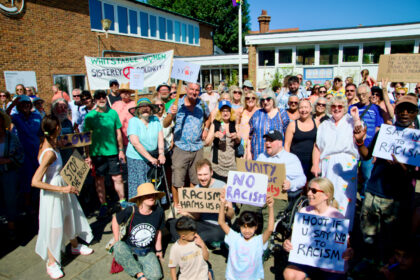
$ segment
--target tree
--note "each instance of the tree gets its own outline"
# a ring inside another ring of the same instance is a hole
[[[233,7],[231,0],[171,0],[148,0],[148,4],[181,14],[187,16],[214,24],[217,26],[214,33],[214,43],[226,53],[234,53],[238,52],[238,11],[239,7]],[[243,0],[242,13],[242,37],[243,43],[245,35],[250,29],[249,5],[247,0]]]

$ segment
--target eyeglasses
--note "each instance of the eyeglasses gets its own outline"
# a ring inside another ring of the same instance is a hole
[[[327,93],[327,91],[319,90],[319,93]]]
[[[235,91],[232,93],[237,94],[242,94],[242,92],[240,91]]]
[[[319,192],[322,193],[324,193],[324,191],[318,189],[312,188],[308,188],[308,193],[309,191],[313,193],[311,194],[315,194]]]
[[[289,101],[291,102],[287,102],[291,105],[296,105],[299,103],[297,102]]]
[[[80,98],[82,96],[80,95],[73,95],[74,99],[76,97]]]
[[[6,97],[6,95],[0,95],[0,97]]]
[[[345,92],[355,92],[355,90],[345,90]]]
[[[21,88],[17,88],[16,91],[23,91],[25,90]]]
[[[333,109],[333,110],[337,108],[338,109],[340,110],[344,108],[344,106],[342,105],[331,105],[331,109]]]
[[[317,106],[326,107],[326,104],[321,103],[317,103]]]
[[[270,97],[266,97],[268,98],[262,98],[261,97],[260,102],[263,103],[266,101],[268,102],[272,100],[272,98]]]
[[[254,97],[245,97],[245,100],[248,101],[252,99],[252,100],[256,100],[256,98]]]

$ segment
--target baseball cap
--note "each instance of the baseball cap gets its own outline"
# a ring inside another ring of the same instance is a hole
[[[226,100],[223,100],[219,102],[219,107],[218,105],[219,111],[222,107],[227,106],[230,108],[232,107],[230,102]]]
[[[405,95],[401,97],[400,97],[396,103],[396,107],[404,103],[408,103],[414,105],[416,108],[418,105],[417,98],[415,96],[409,95]]]
[[[20,95],[20,96],[15,97],[20,99],[17,101],[20,103],[24,102],[28,102],[32,103],[31,98],[28,96],[24,95]]]
[[[272,130],[270,131],[263,136],[265,138],[270,138],[270,139],[275,141],[276,140],[281,140],[281,141],[283,140],[283,136],[281,132],[277,130]]]
[[[243,85],[243,87],[245,87],[252,88],[253,90],[253,86],[250,80],[246,80]]]

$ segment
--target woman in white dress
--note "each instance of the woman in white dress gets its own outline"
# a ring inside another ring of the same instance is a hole
[[[310,171],[317,177],[321,174],[325,177],[331,180],[334,185],[334,197],[338,203],[338,209],[344,216],[350,220],[350,228],[352,228],[355,208],[357,189],[357,165],[359,154],[353,138],[354,121],[351,116],[347,113],[347,102],[345,98],[337,96],[332,98],[328,110],[332,117],[320,124],[317,133],[316,143],[314,147],[312,159],[313,165]]]
[[[41,189],[40,196],[39,223],[39,228],[38,237],[36,245],[36,253],[47,262],[47,272],[52,279],[57,279],[63,277],[63,273],[59,264],[61,261],[61,252],[65,247],[67,240],[70,240],[72,254],[76,254],[89,255],[94,251],[85,245],[78,244],[77,237],[78,236],[88,243],[93,239],[92,231],[75,195],[79,193],[76,187],[66,185],[59,173],[62,168],[62,160],[60,154],[57,149],[57,138],[60,134],[61,129],[59,119],[54,116],[47,116],[42,120],[41,127],[44,138],[41,142],[38,159],[40,165],[36,171],[32,180],[32,186]]]

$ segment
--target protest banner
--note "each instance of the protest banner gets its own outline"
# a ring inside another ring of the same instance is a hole
[[[197,82],[200,69],[200,65],[195,64],[186,62],[179,60],[174,60],[173,63],[171,74],[171,78],[178,79],[178,83],[176,96],[175,100],[173,104],[177,106],[178,104],[179,98],[181,91],[182,85],[182,81],[186,81],[188,82],[195,83]]]
[[[91,145],[92,139],[91,137],[92,131],[88,131],[86,132],[78,133],[61,135],[58,140],[62,143],[62,147],[61,145],[60,149],[64,149],[73,148]]]
[[[156,86],[165,82],[169,79],[171,70],[171,64],[173,57],[173,50],[160,53],[139,56],[123,57],[89,57],[85,56],[85,61],[86,67],[90,90],[105,89],[109,89],[109,81],[112,79],[117,79],[120,84],[130,82],[130,74],[132,69],[139,69],[143,70],[144,76],[144,87],[149,87]]]
[[[199,213],[218,213],[220,206],[220,195],[223,189],[221,188],[196,188],[180,188],[179,193],[178,191],[179,196],[180,204],[183,210],[188,212]]]
[[[27,87],[32,86],[36,89],[38,89],[37,84],[36,77],[36,73],[33,71],[4,71],[4,77],[6,85],[6,90],[10,92],[10,93],[14,93],[16,85],[21,84],[25,85]]]
[[[393,160],[391,155],[394,154],[396,158],[399,162],[415,166],[420,166],[420,130],[416,129],[408,128],[404,128],[386,124],[382,124],[377,138],[373,153],[373,156],[388,160]]]
[[[297,263],[325,269],[331,269],[337,271],[344,271],[344,260],[342,257],[343,253],[347,248],[347,244],[349,223],[348,219],[333,218],[303,213],[296,213],[294,220],[291,243],[293,248],[290,252],[289,257],[289,262]]]
[[[387,55],[381,55],[380,57],[378,70],[377,81],[387,78],[392,82],[397,82],[416,83],[420,81],[420,54],[389,54]]]
[[[237,158],[236,161],[238,171],[257,173],[266,174],[268,177],[267,193],[271,193],[274,199],[280,199],[287,200],[287,192],[282,192],[282,186],[286,176],[285,164],[279,164],[242,159],[243,158]]]
[[[70,158],[62,169],[60,174],[67,185],[75,186],[80,192],[82,188],[87,175],[89,171],[89,167],[86,163],[81,155],[75,150]]]
[[[266,200],[267,192],[268,176],[264,174],[245,172],[233,171],[229,171],[228,175],[228,179],[226,193],[226,200],[232,202],[252,205],[261,207],[265,204]]]

